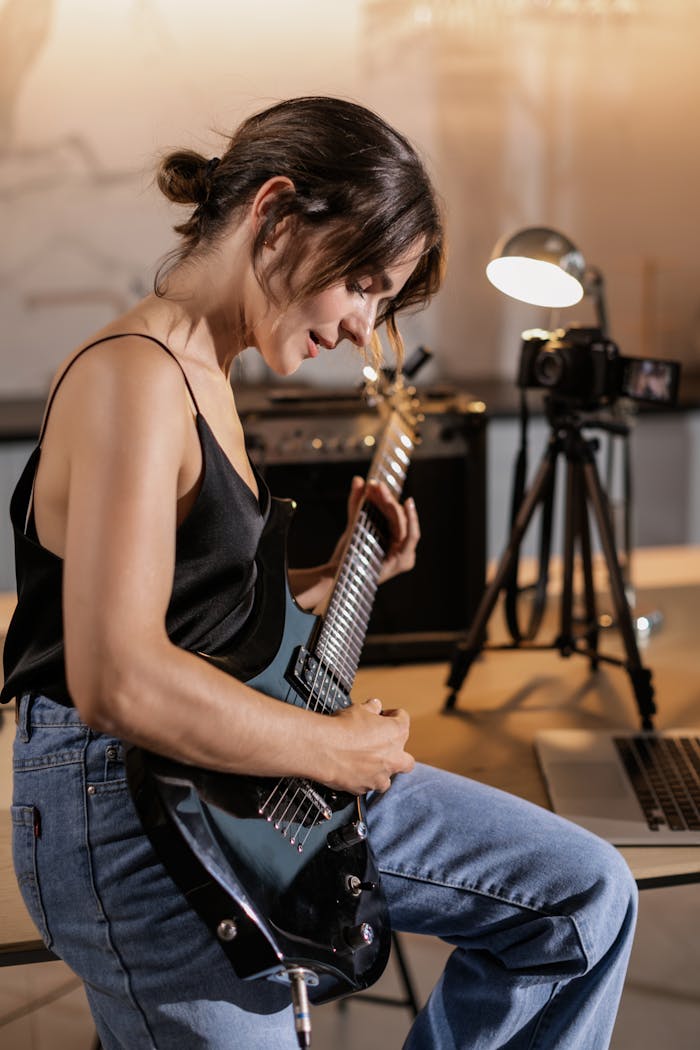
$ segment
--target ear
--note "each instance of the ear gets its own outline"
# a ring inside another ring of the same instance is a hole
[[[289,178],[284,176],[274,176],[269,179],[258,189],[251,206],[250,215],[254,232],[257,233],[263,223],[268,217],[271,210],[276,203],[280,195],[295,191],[295,186]],[[271,238],[269,237],[267,242],[269,246],[273,246],[275,242],[288,226],[288,220],[284,219],[277,223]]]

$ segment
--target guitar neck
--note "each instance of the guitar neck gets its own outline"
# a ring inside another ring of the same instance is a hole
[[[340,563],[315,648],[316,654],[326,666],[330,666],[345,690],[349,693],[359,664],[381,571],[390,539],[387,523],[376,507],[366,500],[360,508]],[[401,496],[415,440],[413,433],[405,424],[400,413],[394,410],[391,414],[368,472],[367,479],[384,482],[397,498]]]

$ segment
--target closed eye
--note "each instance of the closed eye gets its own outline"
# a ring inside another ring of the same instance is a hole
[[[364,287],[361,285],[359,281],[353,281],[349,283],[348,288],[353,294],[358,294],[363,300],[366,296],[370,286]]]
[[[383,271],[374,277],[368,275],[349,282],[348,287],[350,291],[361,296],[363,299],[372,292],[379,293],[392,293],[393,289],[393,284],[387,273]],[[391,294],[386,294],[382,298],[391,299]]]

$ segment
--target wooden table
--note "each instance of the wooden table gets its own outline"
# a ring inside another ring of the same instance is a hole
[[[353,695],[358,701],[372,695],[381,696],[385,706],[403,706],[412,713],[411,749],[417,758],[488,783],[547,807],[548,799],[531,742],[540,728],[569,728],[638,727],[637,711],[628,677],[621,668],[604,668],[592,675],[584,658],[577,655],[565,661],[557,652],[515,652],[487,653],[472,667],[461,691],[457,708],[449,714],[442,713],[448,665],[442,664],[361,668]],[[658,709],[657,728],[700,725],[700,647],[697,640],[697,624],[700,612],[700,547],[637,552],[634,577],[638,588],[638,611],[661,609],[666,622],[642,652],[644,663],[652,669]],[[0,808],[0,964],[50,959],[21,901],[10,863],[10,813]],[[621,850],[641,888],[700,880],[700,847],[628,848]],[[0,617],[8,618],[15,600],[11,596],[0,596]],[[600,646],[621,649],[614,631]],[[10,730],[10,719],[6,716],[3,732]],[[546,637],[546,620],[541,633]]]

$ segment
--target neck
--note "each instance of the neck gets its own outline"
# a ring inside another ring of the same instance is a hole
[[[169,345],[183,354],[211,362],[227,376],[235,359],[248,344],[246,319],[249,284],[252,273],[249,263],[250,251],[241,232],[226,237],[224,252],[215,246],[204,252],[194,254],[176,266],[166,278],[162,298],[153,296],[168,332]]]

